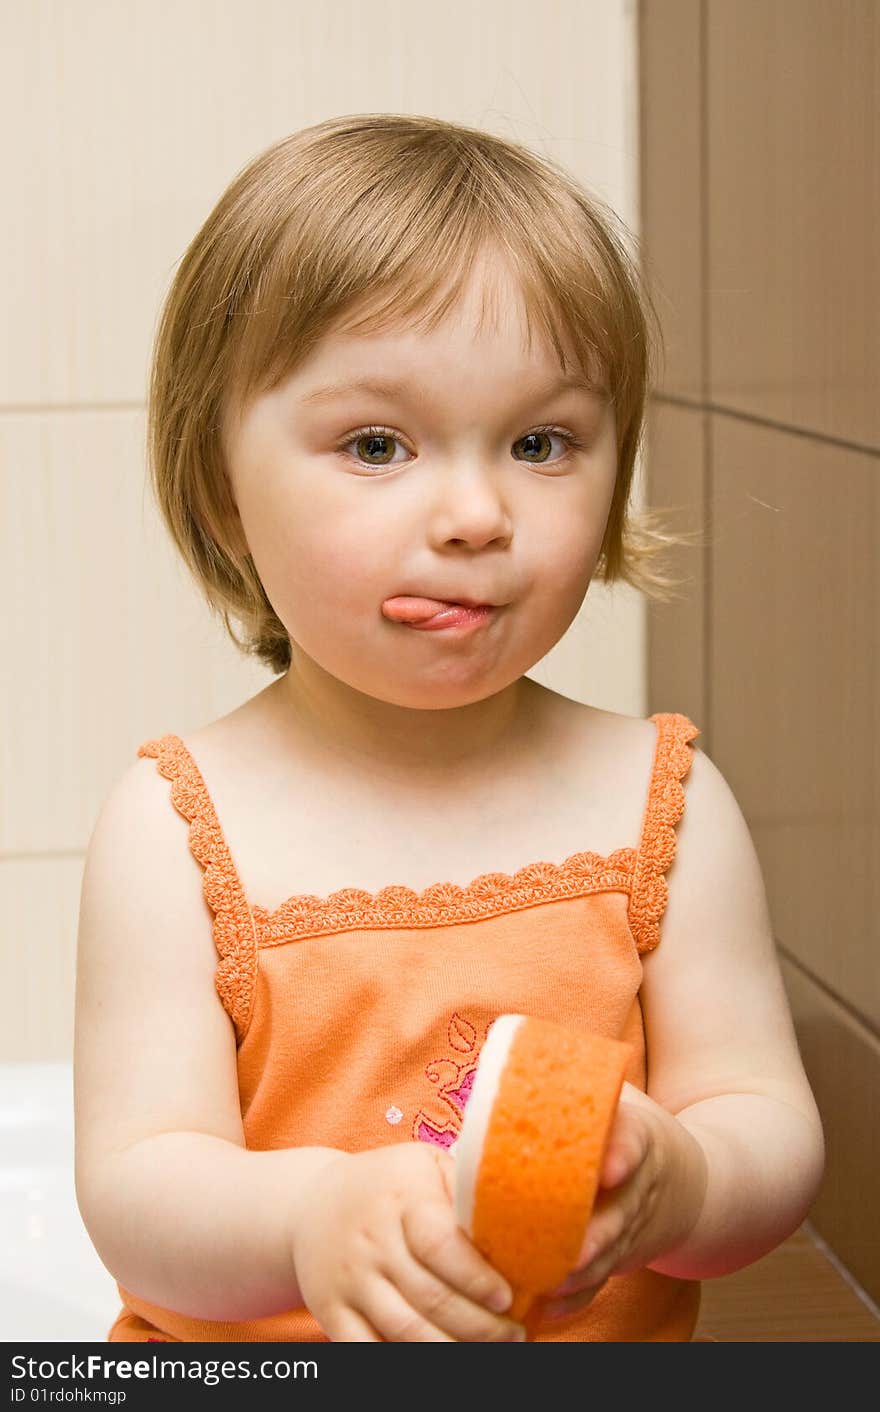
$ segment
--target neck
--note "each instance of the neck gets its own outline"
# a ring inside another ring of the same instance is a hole
[[[433,710],[408,708],[374,698],[329,675],[294,645],[290,669],[267,692],[274,700],[280,730],[329,768],[340,767],[388,786],[415,787],[442,781],[446,789],[458,782],[481,780],[500,762],[517,758],[534,722],[540,687],[524,675],[491,697],[455,708]]]

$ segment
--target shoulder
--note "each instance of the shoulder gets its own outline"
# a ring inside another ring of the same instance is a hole
[[[686,894],[692,903],[708,884],[734,886],[739,896],[748,888],[754,902],[756,892],[763,893],[763,880],[757,855],[746,820],[733,790],[722,772],[701,746],[698,737],[689,740],[676,770],[683,788],[681,816],[675,821],[675,853],[669,873],[670,899],[673,873],[676,881],[677,902]]]
[[[123,1013],[136,1012],[147,986],[155,983],[169,1014],[188,981],[212,994],[217,956],[213,938],[211,913],[204,895],[202,871],[188,844],[188,827],[170,800],[171,782],[159,774],[155,757],[138,757],[119,774],[103,801],[87,845],[81,882],[77,959],[78,1011],[84,995],[102,994]]]
[[[732,940],[742,943],[745,937],[760,932],[772,939],[763,874],[750,831],[734,791],[719,768],[701,747],[698,739],[691,739],[675,770],[682,787],[678,810],[672,811],[672,858],[666,870],[667,902],[661,921],[660,945],[645,956],[645,964],[658,971],[689,948],[700,946],[701,928],[713,919],[716,927],[722,913],[730,923]]]
[[[209,810],[202,814],[200,800],[205,797],[186,773],[186,757],[171,753],[174,767],[164,775],[157,755],[138,755],[119,775],[104,800],[88,842],[81,884],[80,911],[80,959],[88,952],[93,970],[126,957],[123,972],[133,979],[144,966],[162,979],[170,997],[179,995],[184,1006],[193,990],[223,1004],[217,1015],[236,1026],[242,1022],[249,998],[246,984],[253,974],[252,927],[249,910],[236,882],[222,836]],[[174,782],[183,777],[184,788],[176,792]]]
[[[179,812],[171,804],[172,781],[160,772],[156,755],[145,754],[134,758],[114,780],[99,809],[87,847],[84,879],[93,883],[98,877],[108,887],[145,902],[160,872],[166,887],[174,879],[192,898],[198,885],[198,869],[186,846],[187,835]]]
[[[652,751],[658,735],[656,724],[649,719],[607,710],[566,696],[535,682],[530,682],[535,699],[543,714],[543,718],[550,731],[570,727],[579,734],[581,742],[603,751],[609,757],[631,756],[635,752],[644,757],[646,751]]]

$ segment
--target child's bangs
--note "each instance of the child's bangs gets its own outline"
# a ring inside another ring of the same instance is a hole
[[[604,387],[612,397],[633,353],[620,314],[620,284],[593,237],[587,216],[576,202],[563,220],[557,190],[554,205],[548,212],[549,195],[519,189],[515,202],[503,189],[481,190],[462,178],[452,197],[447,187],[437,211],[422,207],[418,220],[409,200],[388,200],[378,219],[355,227],[342,215],[333,234],[324,227],[313,250],[308,248],[308,223],[291,222],[257,276],[251,310],[239,309],[235,381],[242,404],[255,392],[268,391],[289,376],[324,336],[331,333],[374,334],[412,328],[430,334],[453,311],[478,264],[482,272],[479,325],[499,316],[499,282],[492,277],[493,268],[509,270],[518,289],[528,352],[537,338],[553,350],[565,376],[570,370],[566,348],[573,351],[580,373],[596,388]]]
[[[450,255],[448,247],[415,252],[409,268],[399,271],[397,283],[372,300],[367,308],[360,304],[335,324],[336,331],[355,334],[389,332],[410,328],[424,334],[436,331],[462,298],[473,268],[479,263],[482,255],[507,263],[514,274],[520,300],[520,310],[525,331],[524,348],[530,355],[535,341],[553,348],[563,374],[571,371],[566,349],[573,347],[579,369],[598,390],[607,379],[606,369],[615,362],[614,350],[608,347],[607,337],[595,314],[595,301],[583,309],[573,307],[562,282],[549,277],[541,267],[534,248],[526,242],[512,246],[508,235],[502,251],[500,237],[492,244],[478,231],[482,244],[475,242],[462,259]],[[489,277],[481,285],[477,329],[481,333],[488,320],[499,325],[500,297],[498,284]]]

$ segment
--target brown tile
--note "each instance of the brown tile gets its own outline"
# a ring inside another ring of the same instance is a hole
[[[703,549],[687,544],[667,553],[667,571],[675,578],[685,580],[676,590],[680,597],[667,603],[647,602],[647,681],[648,711],[677,710],[689,715],[704,733],[699,744],[708,751],[709,721],[705,694]],[[662,512],[670,531],[690,533],[703,530],[704,413],[654,400],[649,407],[645,447],[646,499],[651,508]]]
[[[687,603],[647,606],[649,709],[674,709],[686,683],[687,709],[703,730],[702,745],[722,769],[744,811],[761,860],[804,1063],[823,1116],[828,1152],[825,1182],[808,1220],[783,1246],[744,1271],[705,1284],[699,1333],[730,1341],[880,1341],[880,1323],[853,1283],[880,1303],[880,1229],[871,1201],[880,1167],[876,1099],[880,1074],[880,974],[876,963],[880,906],[880,602],[876,568],[878,533],[877,461],[857,447],[880,448],[880,411],[875,370],[880,364],[880,167],[880,14],[871,0],[675,0],[643,0],[640,9],[641,185],[643,261],[667,337],[667,360],[647,422],[647,501],[655,506],[686,502],[708,541]],[[704,455],[702,407],[673,406],[676,397],[745,415],[708,415]],[[848,442],[850,450],[786,432],[785,426]],[[691,571],[695,551],[680,550],[676,558]],[[764,428],[744,416],[782,424]]]
[[[880,147],[880,11],[873,0],[717,0],[707,5],[708,185],[706,208],[708,224],[709,360],[712,402],[872,447],[880,446],[880,399],[877,395],[877,370],[880,362],[880,170],[876,155]]]
[[[782,972],[794,1019],[803,1063],[821,1113],[826,1143],[826,1168],[823,1184],[808,1220],[874,1302],[880,1304],[880,1228],[876,1208],[877,1173],[880,1168],[880,1116],[876,1099],[880,1091],[880,1040],[797,965],[782,956]]]
[[[880,906],[880,755],[880,601],[877,560],[878,514],[877,463],[871,456],[718,415],[710,418],[713,490],[711,512],[712,564],[709,597],[711,747],[708,751],[731,785],[749,825],[763,867],[776,935],[783,947],[874,1026],[880,1026],[880,977],[877,965]]]
[[[703,396],[704,358],[701,305],[703,290],[700,180],[703,127],[700,110],[700,0],[644,0],[639,8],[640,194],[640,218],[643,264],[663,328],[666,358],[665,374],[658,381],[666,393],[697,399]]]

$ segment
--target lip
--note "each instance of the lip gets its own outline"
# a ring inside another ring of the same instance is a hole
[[[401,590],[400,594],[394,596],[425,598],[458,606],[470,608],[478,608],[482,607],[493,608],[503,606],[487,601],[473,600],[459,596],[448,595],[440,592],[428,592],[420,590],[405,591]]]
[[[461,598],[449,599],[441,595],[437,595],[438,601],[448,602],[453,605],[469,608],[493,608],[499,606],[488,602],[483,602]]]

